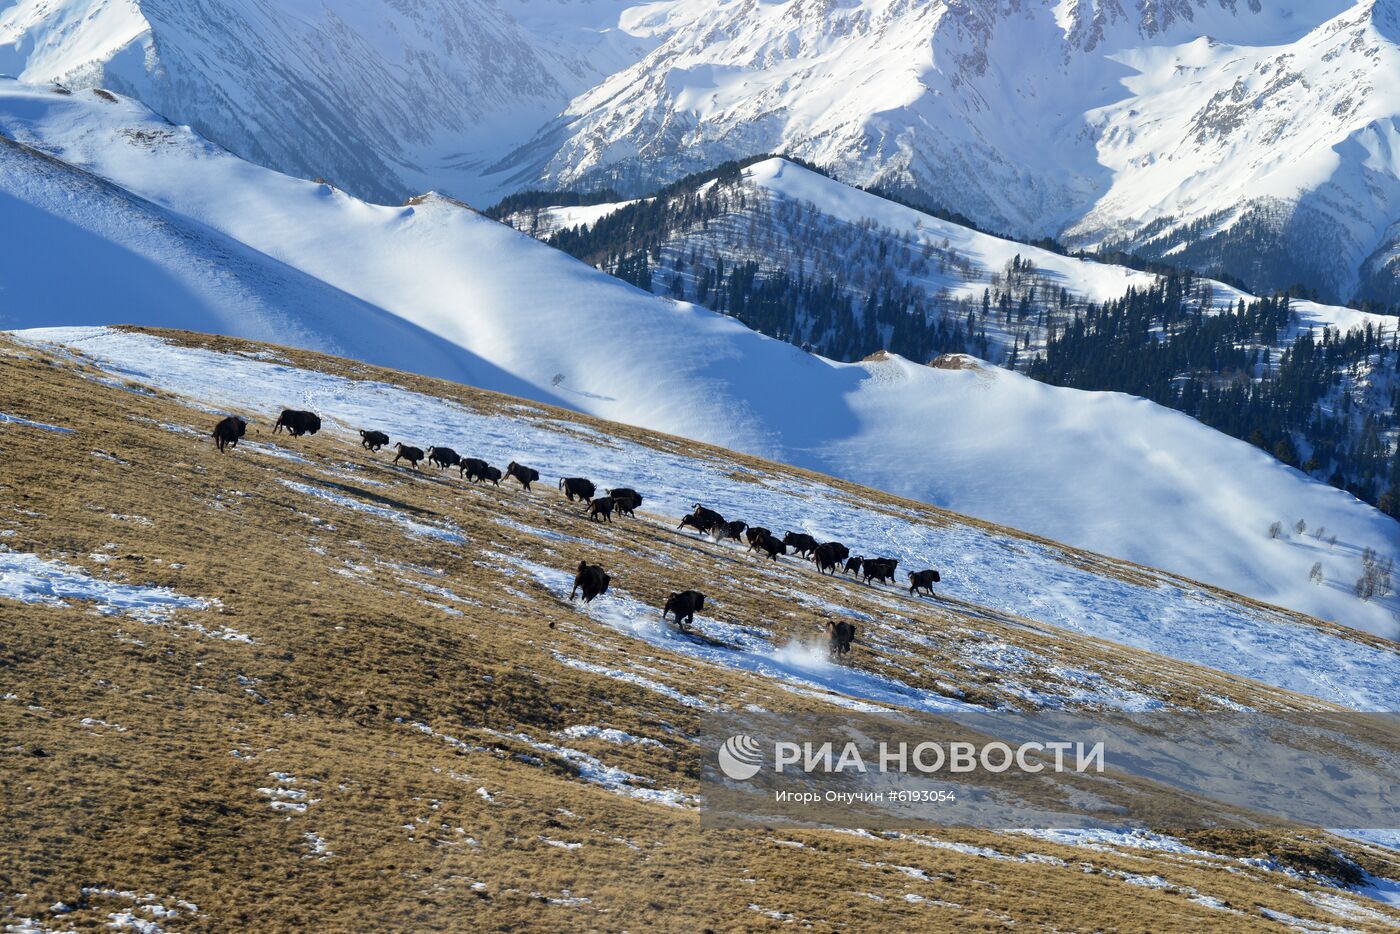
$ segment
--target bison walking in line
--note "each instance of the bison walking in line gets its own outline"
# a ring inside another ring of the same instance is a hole
[[[614,507],[614,500],[610,497],[599,497],[592,500],[588,508],[587,512],[591,520],[600,520],[611,523],[611,518]]]
[[[394,465],[398,463],[400,459],[406,460],[414,470],[418,470],[418,463],[424,458],[424,453],[422,449],[415,447],[404,445],[401,441],[395,444],[396,455],[393,461]]]
[[[460,465],[461,457],[451,448],[434,446],[429,448],[426,454],[427,459],[441,470]]]
[[[524,490],[529,491],[531,482],[538,481],[540,475],[537,470],[524,466],[513,461],[508,464],[505,472],[505,476],[514,478],[520,483]]]
[[[321,429],[321,419],[314,413],[307,411],[284,409],[281,413],[274,427],[274,434],[285,428],[293,437],[299,437],[304,434],[315,434]]]
[[[796,533],[789,531],[784,537],[783,542],[795,554],[808,558],[817,546],[817,542],[811,535],[804,533]]]
[[[573,477],[575,478],[562,478],[559,482],[559,489],[564,492],[568,500],[572,502],[577,498],[589,504],[595,493],[595,485],[590,481],[584,478]]]
[[[459,477],[463,477],[473,482],[478,482],[485,478],[485,473],[489,466],[484,460],[477,458],[462,458],[459,463]]]
[[[361,429],[359,433],[362,439],[362,447],[373,452],[377,452],[383,447],[389,444],[389,437],[385,432],[374,430],[365,430]]]
[[[920,590],[926,591],[930,597],[934,596],[932,587],[934,583],[940,582],[941,576],[937,570],[927,569],[909,573],[910,586],[909,591],[912,596]]]
[[[628,488],[617,488],[608,490],[609,496],[613,499],[616,511],[620,514],[635,517],[634,510],[642,504],[642,496],[635,490]]]
[[[895,579],[895,572],[897,565],[897,559],[883,558],[871,558],[863,561],[863,576],[867,584],[873,579],[879,582],[886,582],[893,583]]]
[[[243,419],[236,416],[228,416],[218,422],[213,430],[212,435],[219,451],[223,453],[226,447],[236,447],[239,440],[246,434],[246,423]]]

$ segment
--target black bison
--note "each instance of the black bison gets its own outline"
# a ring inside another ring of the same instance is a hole
[[[402,459],[407,461],[413,469],[417,470],[419,461],[423,460],[424,454],[422,449],[416,447],[406,446],[401,442],[395,444],[396,455],[393,461],[396,464]]]
[[[853,574],[859,576],[861,572],[862,564],[865,559],[861,556],[852,556],[846,560],[844,569],[845,573]]]
[[[634,510],[642,504],[642,496],[636,491],[629,488],[616,488],[608,491],[609,496],[613,499],[616,511],[622,515],[634,516]]]
[[[500,469],[487,465],[480,475],[480,479],[491,482],[498,487],[503,474]]]
[[[895,579],[895,572],[897,565],[897,559],[883,558],[874,558],[863,561],[863,576],[867,584],[873,579],[879,582],[886,582],[893,583]]]
[[[748,543],[748,547],[750,551],[760,547],[763,541],[770,537],[771,533],[768,529],[761,527],[749,527],[745,533],[745,538]]]
[[[769,534],[764,536],[758,543],[756,547],[761,551],[767,554],[771,560],[775,560],[780,555],[785,555],[787,551],[785,544],[774,535]]]
[[[747,528],[747,524],[741,520],[734,520],[723,523],[715,529],[719,539],[732,539],[738,541]]]
[[[932,585],[941,581],[941,576],[937,570],[927,569],[909,573],[910,586],[909,590],[912,595],[921,590],[925,590],[931,598],[933,594]]]
[[[614,510],[615,504],[613,498],[604,496],[593,499],[590,503],[587,512],[590,519],[611,522],[611,516]]]
[[[610,577],[600,566],[588,564],[581,560],[574,582],[574,586],[570,596],[570,600],[575,599],[581,589],[585,604],[589,602],[607,591],[610,581]]]
[[[274,434],[285,428],[293,437],[298,437],[304,434],[315,434],[320,430],[321,422],[320,417],[311,412],[286,409],[281,412],[274,428]]]
[[[856,635],[856,627],[852,623],[845,621],[832,621],[828,620],[825,625],[828,637],[830,654],[833,659],[837,659],[849,653],[851,645]]]
[[[386,433],[375,430],[365,430],[361,429],[359,433],[362,439],[362,447],[373,452],[377,452],[383,447],[389,444],[389,437]]]
[[[817,546],[813,553],[813,560],[816,564],[820,573],[830,573],[835,574],[846,556],[843,552],[848,552],[844,545],[834,542],[828,542]]]
[[[506,477],[512,477],[520,483],[524,490],[529,491],[531,483],[539,479],[538,471],[512,461],[508,465],[505,472]]]
[[[698,503],[694,505],[693,512],[690,514],[697,522],[691,524],[698,528],[709,528],[724,521],[722,516],[717,512],[701,505]]]
[[[562,478],[559,482],[559,489],[564,492],[568,500],[572,502],[577,498],[589,504],[595,493],[595,485],[590,481],[584,478]]]
[[[429,448],[426,454],[427,459],[441,470],[460,465],[462,458],[451,448],[434,446]]]
[[[812,536],[805,533],[796,533],[789,531],[783,539],[783,543],[791,549],[793,553],[808,558],[817,546],[817,542]]]
[[[459,476],[477,482],[485,478],[485,472],[489,466],[484,460],[477,458],[462,458],[459,463]]]
[[[243,419],[236,416],[228,416],[219,421],[213,430],[212,435],[218,449],[222,453],[226,447],[236,447],[238,440],[242,438],[246,431],[246,423]]]
[[[724,524],[723,517],[706,509],[707,515],[692,514],[683,517],[678,528],[692,527],[702,534],[718,534],[722,531]]]
[[[687,631],[689,623],[693,623],[694,614],[698,610],[703,609],[705,597],[702,593],[694,590],[689,590],[671,594],[666,603],[663,612],[663,621],[669,613],[673,615],[677,625],[681,631]]]

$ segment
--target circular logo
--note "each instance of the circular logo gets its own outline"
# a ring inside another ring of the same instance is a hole
[[[721,745],[718,751],[718,760],[721,771],[731,779],[741,781],[750,779],[759,772],[761,765],[761,752],[759,744],[750,736],[743,734],[733,735]]]

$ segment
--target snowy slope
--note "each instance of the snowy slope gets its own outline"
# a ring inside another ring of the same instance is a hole
[[[1400,647],[1365,642],[1160,575],[1120,575],[1055,546],[955,519],[936,525],[914,510],[875,508],[857,491],[741,465],[745,479],[735,479],[734,466],[693,451],[659,449],[636,439],[607,436],[588,425],[561,432],[559,422],[527,406],[477,413],[453,401],[376,379],[338,376],[280,361],[172,345],[155,336],[89,328],[51,328],[19,332],[20,341],[39,347],[80,352],[103,369],[220,410],[249,411],[264,429],[287,398],[303,400],[325,416],[325,430],[350,436],[361,425],[390,426],[394,436],[425,444],[440,441],[495,463],[527,459],[547,480],[560,475],[591,477],[604,487],[624,482],[644,492],[646,512],[668,518],[688,511],[697,497],[728,516],[741,516],[775,529],[803,529],[821,538],[840,538],[865,553],[897,556],[902,566],[942,568],[939,592],[947,598],[1244,676],[1362,710],[1392,710],[1400,699]],[[919,694],[885,678],[786,654],[742,626],[709,627],[724,642],[700,646],[656,622],[656,610],[612,591],[587,612],[596,619],[662,648],[802,687],[835,690],[858,700],[926,710],[966,709],[963,703],[935,694]],[[400,523],[407,533],[465,543],[458,530],[423,524],[380,504],[367,504],[341,491],[284,479],[294,490]],[[867,408],[909,404],[908,385],[929,371],[894,360],[867,379],[884,384],[865,401]],[[800,606],[832,606],[803,592],[805,575],[788,560],[757,565]],[[1103,684],[1085,692],[1090,703],[1157,710],[1160,705]],[[563,596],[568,594],[569,576],[519,559],[509,562]],[[1012,392],[1005,411],[983,413],[1017,422],[1049,415],[1045,410]],[[969,397],[998,391],[980,385],[985,373],[952,373]],[[1052,427],[1088,438],[1082,429],[1102,420],[1100,413],[1085,411],[1078,427],[1062,418]],[[1104,398],[1105,405],[1125,403],[1151,423],[1148,404]],[[585,541],[555,529],[535,533],[575,545]],[[885,592],[883,606],[900,611],[902,595]],[[1044,387],[1016,379],[1017,389],[1039,393]],[[867,615],[856,615],[868,632],[879,624]],[[1177,418],[1183,431],[1198,434],[1189,419]],[[1292,545],[1281,545],[1276,556],[1285,562]],[[1052,461],[1045,472],[1060,472],[1065,465]],[[1004,662],[1014,668],[1016,653],[1009,649]],[[1024,470],[1025,483],[1037,484],[1033,471]],[[955,387],[941,401],[957,402]],[[1105,478],[1085,475],[1086,487]]]
[[[108,103],[86,91],[68,96],[8,83],[0,97],[0,131],[55,153],[143,198],[192,229],[240,242],[276,269],[290,268],[348,296],[334,313],[300,319],[302,304],[268,292],[227,306],[224,330],[263,335],[267,324],[251,312],[273,304],[297,322],[281,339],[317,349],[358,348],[371,363],[400,362],[409,346],[377,330],[386,315],[432,334],[441,353],[410,360],[407,368],[505,391],[807,467],[1157,567],[1376,632],[1394,633],[1393,599],[1362,604],[1349,593],[1364,546],[1393,554],[1400,545],[1400,527],[1380,513],[1186,417],[1133,398],[1060,390],[994,369],[936,370],[896,358],[848,366],[813,357],[695,306],[655,299],[448,200],[433,197],[401,208],[372,206],[332,189],[256,168],[125,101]],[[10,277],[39,277],[22,288],[23,304],[0,301],[8,328],[91,321],[102,312],[46,294],[42,286],[57,274],[52,264],[14,266]],[[32,225],[47,254],[81,261],[103,234],[95,211],[75,222]],[[183,293],[150,285],[151,301],[127,304],[111,318],[169,326],[190,308]],[[1301,518],[1338,536],[1335,551],[1312,540],[1270,541],[1268,524]],[[37,176],[27,187],[9,181],[6,191],[41,215],[66,218],[47,200],[63,198]],[[124,282],[141,280],[140,264],[171,265],[178,261],[160,241],[131,245]],[[1314,561],[1323,562],[1326,586],[1307,582]],[[194,326],[210,323],[190,310]]]

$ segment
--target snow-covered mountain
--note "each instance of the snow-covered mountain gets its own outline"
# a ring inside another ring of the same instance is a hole
[[[1153,566],[1372,631],[1394,633],[1394,597],[1362,602],[1351,593],[1364,547],[1389,555],[1400,549],[1400,525],[1374,510],[1188,418],[1132,397],[1062,390],[968,360],[964,369],[937,369],[893,357],[846,365],[815,357],[694,305],[654,298],[441,196],[398,207],[373,206],[323,184],[301,181],[248,164],[125,99],[0,82],[0,134],[11,138],[0,183],[7,214],[27,222],[0,225],[0,327],[121,322],[206,327],[318,349],[345,350],[368,361],[442,376],[811,468]],[[1313,537],[1270,539],[1268,527],[1300,519],[1337,535],[1336,547]],[[1315,562],[1322,562],[1323,584],[1308,580]],[[305,298],[288,291],[310,278]]]
[[[1358,293],[1396,301],[1400,198],[1396,156],[1400,14],[1391,0],[1141,0],[1029,0],[989,2],[674,0],[506,0],[499,2],[336,0],[313,6],[230,0],[18,0],[0,11],[0,72],[80,87],[103,85],[132,95],[247,159],[304,177],[324,177],[361,196],[393,200],[430,188],[482,204],[519,187],[614,186],[628,197],[726,159],[782,151],[831,167],[846,181],[901,187],[1015,236],[1059,235],[1077,246],[1121,245],[1211,271],[1229,270],[1262,290],[1304,281],[1336,299]]]
[[[31,81],[56,81],[76,87],[106,87],[141,100],[172,121],[188,125],[244,158],[307,178],[324,177],[369,198],[397,201],[412,193],[462,184],[557,112],[576,94],[643,53],[648,45],[610,26],[622,5],[618,0],[542,0],[421,0],[414,2],[265,3],[254,0],[58,0],[20,0],[0,5],[0,71]]]

